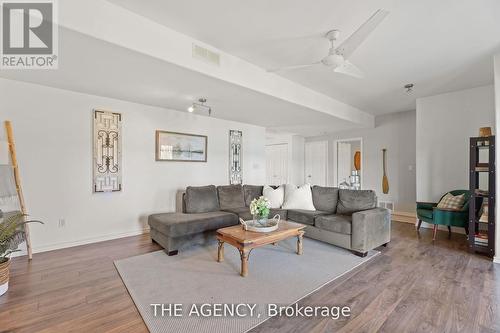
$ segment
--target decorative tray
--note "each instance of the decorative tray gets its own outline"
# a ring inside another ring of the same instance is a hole
[[[243,226],[243,229],[247,231],[266,233],[274,231],[278,229],[280,220],[280,216],[276,215],[271,219],[266,219],[264,223],[258,220],[251,220],[245,221],[241,219],[240,218],[240,222]]]

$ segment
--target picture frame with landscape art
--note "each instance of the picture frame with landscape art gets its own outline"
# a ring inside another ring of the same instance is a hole
[[[156,161],[173,161],[196,162],[207,162],[207,154],[208,140],[207,136],[158,130],[156,132]]]

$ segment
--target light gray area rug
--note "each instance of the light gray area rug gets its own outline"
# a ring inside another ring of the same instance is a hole
[[[300,256],[296,254],[296,240],[292,239],[280,242],[277,246],[271,245],[253,250],[249,259],[249,275],[244,278],[240,276],[240,258],[237,249],[225,243],[225,262],[217,263],[217,246],[193,247],[187,249],[176,256],[168,257],[163,251],[159,251],[116,261],[115,265],[121,277],[151,333],[170,332],[245,332],[268,319],[267,304],[290,305],[374,257],[378,252],[372,250],[366,258],[357,257],[348,251],[328,244],[305,238],[304,243],[304,253]],[[222,303],[227,304],[243,303],[256,305],[254,316],[240,317],[235,316],[215,317],[199,317],[194,314],[189,316],[193,304],[200,305],[205,303],[214,304]],[[152,304],[182,304],[183,317],[160,316],[159,307],[155,317]]]

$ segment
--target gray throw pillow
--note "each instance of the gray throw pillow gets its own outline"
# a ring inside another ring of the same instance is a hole
[[[337,207],[337,214],[344,215],[351,215],[356,212],[375,208],[377,199],[374,191],[370,190],[353,190],[339,189],[339,201]]]
[[[339,189],[335,187],[324,187],[316,185],[312,187],[312,191],[313,203],[316,209],[317,210],[332,213],[336,212],[339,194]]]
[[[249,207],[253,199],[258,198],[262,196],[263,190],[263,186],[253,185],[244,185],[243,187],[245,202],[245,207]]]
[[[185,202],[186,206],[186,213],[201,213],[218,211],[220,210],[219,205],[216,186],[212,185],[208,185],[210,186],[194,187],[190,186],[186,188]]]
[[[245,202],[244,198],[243,189],[241,185],[229,185],[225,186],[218,186],[217,188],[219,200],[220,208],[223,209],[227,209],[245,207]]]

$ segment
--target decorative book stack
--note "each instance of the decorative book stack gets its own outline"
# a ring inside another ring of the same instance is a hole
[[[487,233],[481,232],[477,233],[476,234],[474,240],[475,244],[477,245],[484,246],[488,246],[488,237]]]

